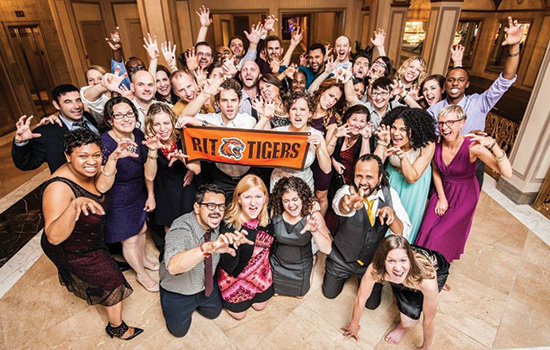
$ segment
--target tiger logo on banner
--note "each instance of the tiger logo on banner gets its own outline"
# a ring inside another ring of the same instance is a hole
[[[187,161],[209,161],[230,164],[235,164],[260,167],[279,167],[299,170],[303,170],[309,147],[308,139],[309,133],[303,132],[287,132],[264,130],[256,130],[232,128],[190,126],[182,129],[183,152],[188,156]]]
[[[222,143],[219,148],[220,155],[229,158],[233,158],[236,160],[242,159],[243,152],[246,148],[246,146],[240,139],[236,138],[223,138]]]

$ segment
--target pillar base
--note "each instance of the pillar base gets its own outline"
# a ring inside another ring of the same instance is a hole
[[[504,194],[508,198],[516,204],[520,205],[525,204],[532,204],[537,196],[538,192],[530,192],[526,193],[522,192],[515,187],[504,179],[500,178],[495,187]]]

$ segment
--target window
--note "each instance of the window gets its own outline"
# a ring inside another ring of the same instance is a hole
[[[507,20],[502,20],[499,25],[495,38],[493,46],[487,67],[487,70],[500,72],[503,67],[508,55],[508,47],[500,45],[505,39],[506,35],[504,30],[508,24]],[[523,35],[522,39],[520,43],[520,51],[523,51],[524,43],[528,34],[531,22],[529,21],[520,21],[519,24],[523,24]]]

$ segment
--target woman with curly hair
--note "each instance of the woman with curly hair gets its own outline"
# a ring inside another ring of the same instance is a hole
[[[331,139],[334,132],[342,123],[340,114],[345,103],[344,92],[344,86],[335,79],[331,78],[324,81],[314,93],[315,107],[309,121],[310,126],[323,134],[326,142]],[[332,168],[327,172],[321,169],[319,162],[315,161],[312,166],[315,188],[315,193],[321,209],[321,214],[325,215],[328,208],[328,191],[332,177]]]
[[[317,211],[311,213],[314,200],[312,191],[302,179],[295,177],[284,177],[274,187],[270,200],[270,205],[273,217],[272,222],[274,233],[275,241],[270,260],[273,273],[273,284],[277,294],[300,297],[305,295],[310,289],[314,260],[312,248],[312,238],[321,252],[329,254],[331,250],[331,237],[322,215]]]
[[[387,343],[397,344],[401,341],[408,329],[414,327],[418,322],[423,311],[424,314],[422,325],[423,335],[423,343],[418,349],[430,349],[433,341],[439,292],[443,287],[448,276],[449,265],[441,253],[411,245],[404,237],[396,235],[390,235],[382,241],[364,275],[361,281],[355,302],[351,322],[343,329],[343,333],[346,338],[354,337],[358,340],[360,327],[359,322],[367,300],[375,284],[389,282],[400,314],[400,321],[384,338]]]
[[[430,187],[432,173],[430,164],[434,155],[436,138],[433,118],[425,110],[402,107],[398,107],[390,112],[383,120],[378,134],[379,140],[375,153],[383,159],[389,159],[386,169],[389,174],[390,186],[396,190],[400,197],[403,205],[409,216],[412,226],[411,235],[407,238],[413,243],[421,223]]]
[[[405,90],[410,90],[414,84],[418,84],[423,81],[426,74],[426,61],[422,57],[418,56],[413,56],[404,61],[403,63],[397,71],[393,79],[395,79],[402,82],[405,86]]]
[[[322,133],[308,124],[315,106],[313,99],[309,93],[305,92],[295,92],[285,99],[285,104],[287,108],[291,124],[287,126],[278,127],[272,130],[278,131],[303,132],[311,133],[308,139],[309,147],[303,170],[297,170],[285,168],[274,168],[271,174],[270,183],[270,188],[272,191],[277,181],[284,177],[291,176],[295,176],[299,177],[306,182],[313,192],[314,190],[314,174],[311,167],[316,159],[323,174],[330,174],[331,170],[331,162],[326,143]]]

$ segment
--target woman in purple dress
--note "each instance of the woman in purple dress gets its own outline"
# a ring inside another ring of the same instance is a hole
[[[137,144],[127,149],[134,156],[119,160],[115,172],[102,174],[111,178],[113,183],[110,193],[113,199],[112,207],[107,216],[107,226],[106,241],[109,243],[122,242],[123,256],[137,274],[137,281],[148,290],[153,292],[159,290],[158,284],[144,269],[159,270],[159,265],[147,259],[145,251],[146,213],[155,209],[153,182],[156,169],[157,149],[161,146],[158,138],[152,138],[144,142],[145,138],[143,133],[136,127],[137,109],[131,101],[124,97],[115,97],[107,102],[105,106],[105,123],[110,129],[101,135],[103,156],[104,162],[116,148],[118,143],[124,140],[129,140]]]
[[[459,258],[463,252],[469,234],[480,192],[478,182],[475,176],[476,162],[478,158],[498,173],[505,177],[510,177],[512,173],[511,165],[504,152],[493,138],[489,136],[472,134],[462,135],[461,131],[465,123],[466,116],[461,106],[451,105],[443,108],[438,117],[438,123],[441,136],[436,146],[433,162],[433,178],[436,190],[431,193],[425,215],[415,242],[416,245],[441,252],[449,262]]]

